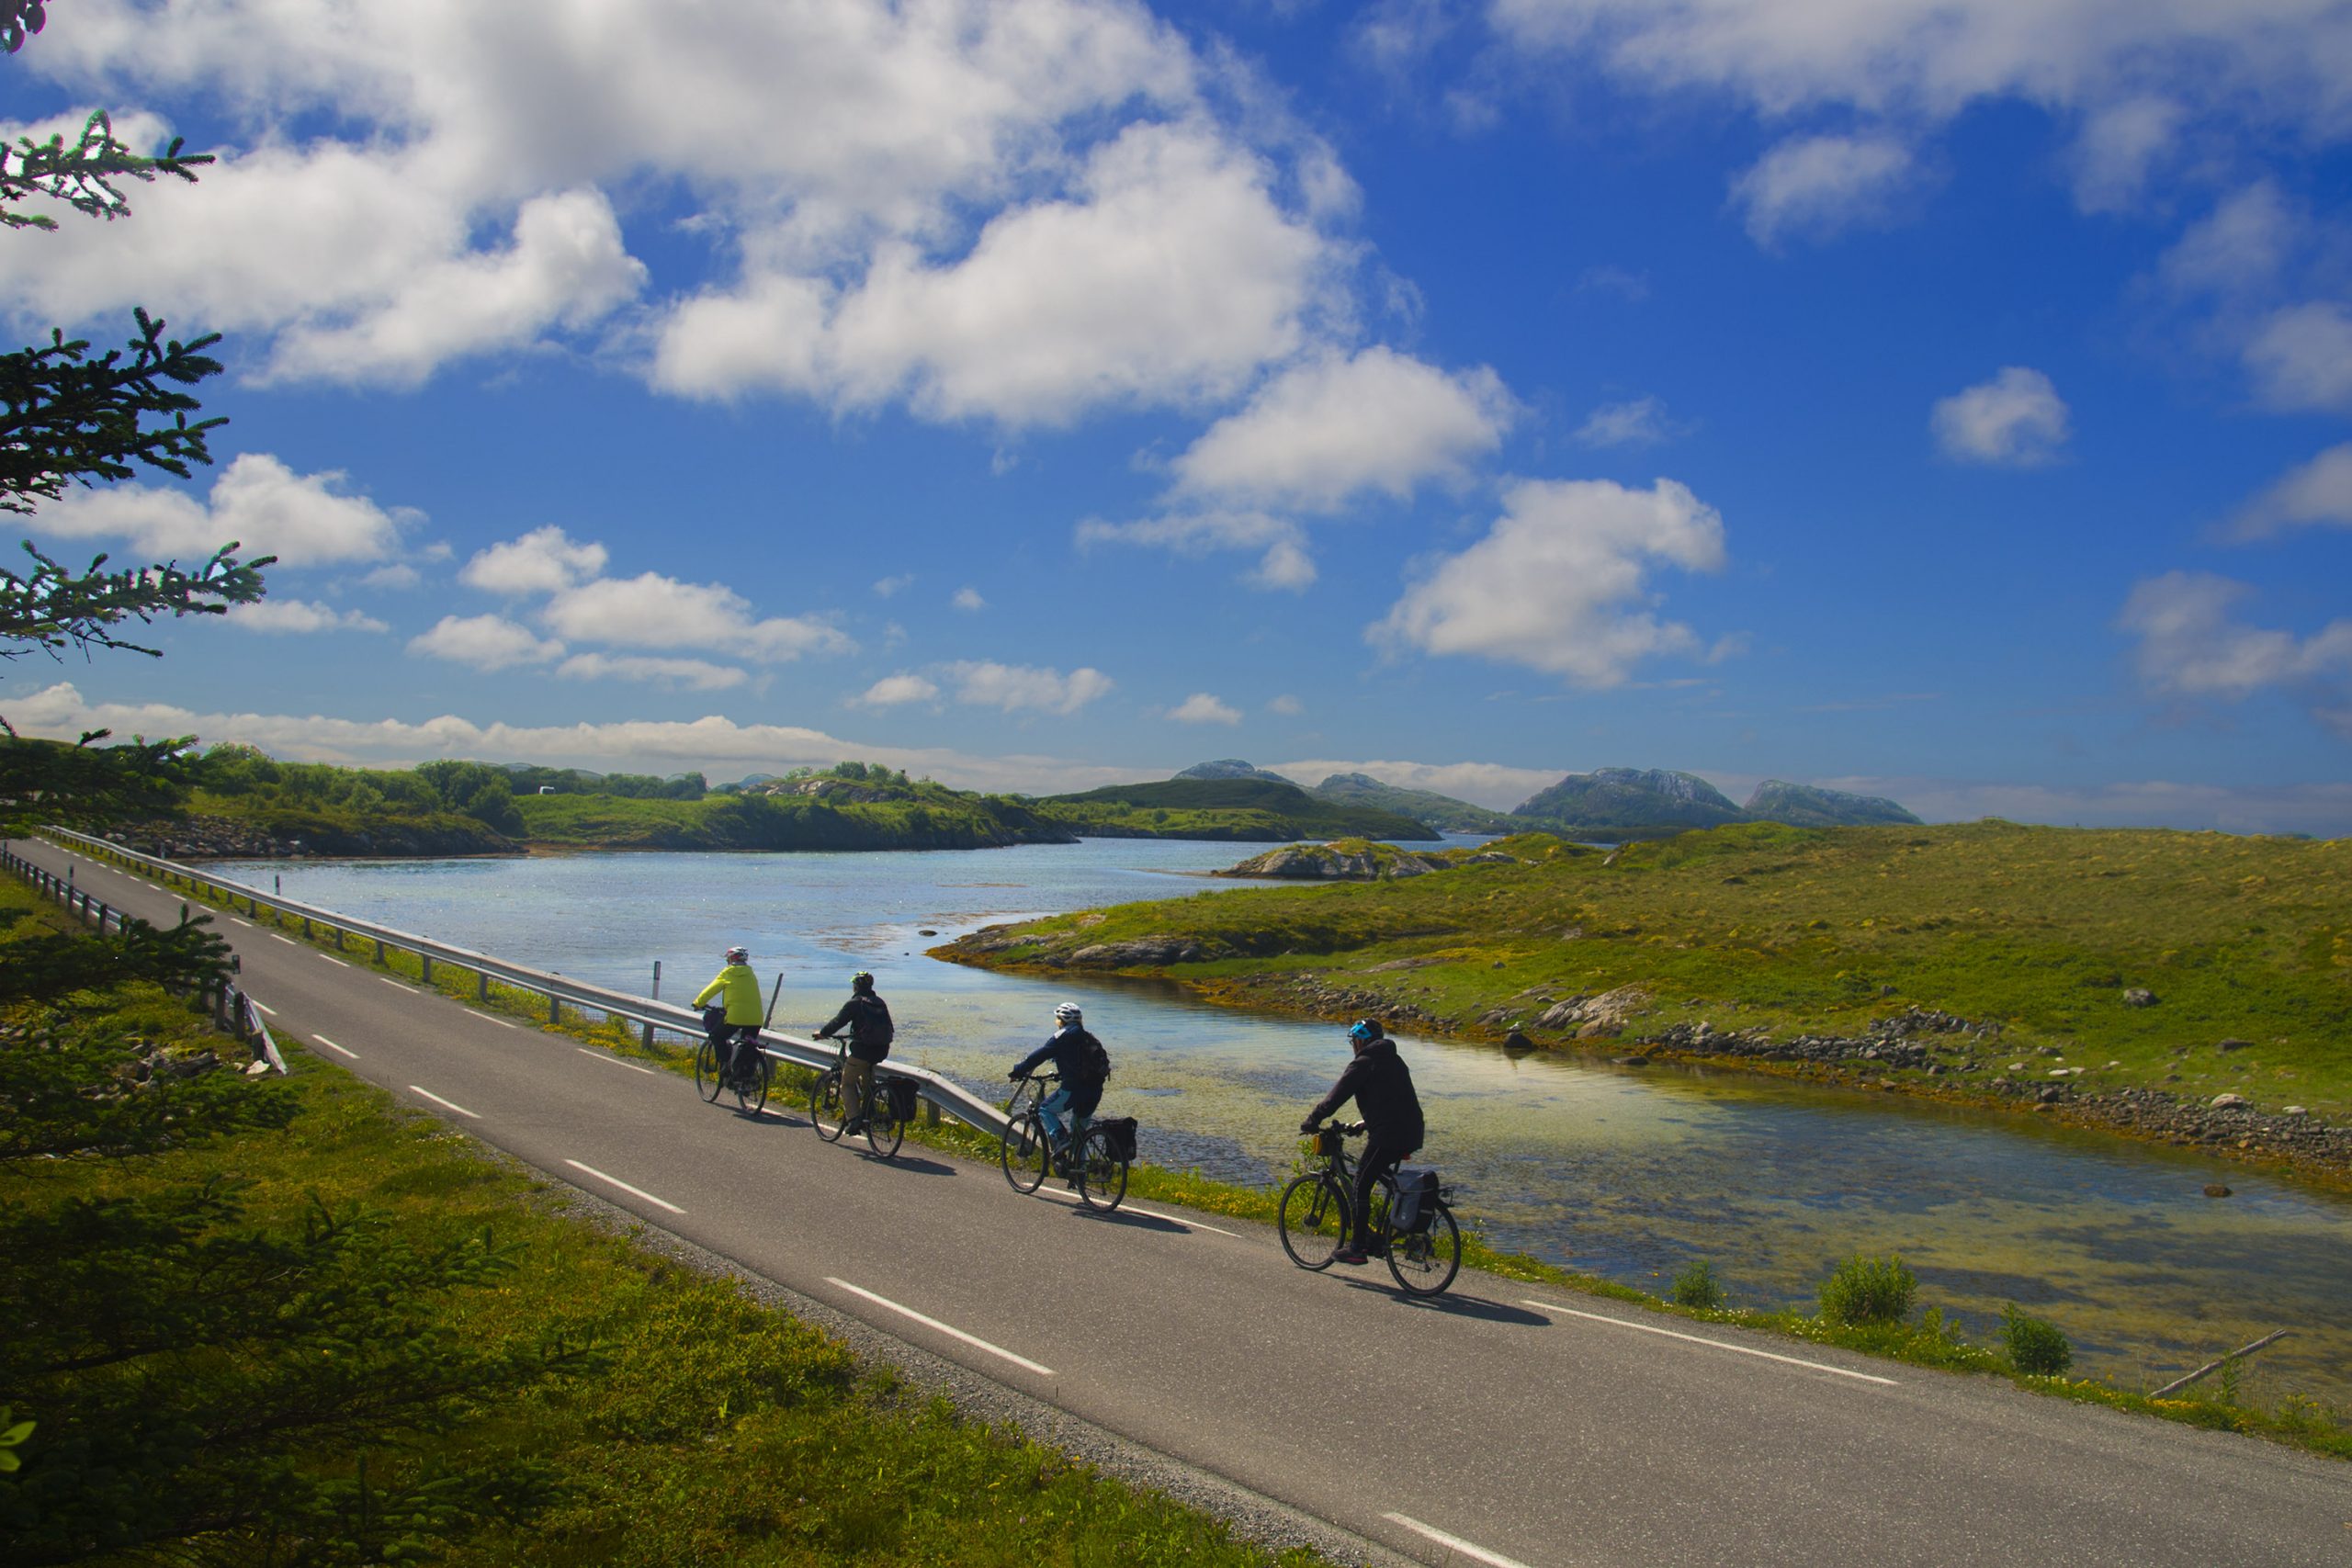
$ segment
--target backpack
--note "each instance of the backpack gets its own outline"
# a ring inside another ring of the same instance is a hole
[[[1076,1042],[1080,1081],[1099,1085],[1105,1081],[1113,1071],[1106,1049],[1091,1032],[1080,1029]]]
[[[1427,1230],[1434,1217],[1434,1201],[1439,1195],[1439,1178],[1436,1169],[1400,1167],[1396,1173],[1396,1199],[1391,1217],[1391,1228],[1397,1235],[1417,1234]]]
[[[879,997],[869,993],[863,999],[867,1005],[861,1008],[851,1026],[854,1042],[861,1045],[888,1047],[895,1039],[895,1026],[886,1003]]]

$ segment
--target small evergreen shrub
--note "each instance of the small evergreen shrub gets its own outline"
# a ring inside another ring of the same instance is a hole
[[[1910,1309],[1917,1287],[1917,1278],[1900,1258],[1871,1258],[1857,1254],[1838,1263],[1819,1289],[1820,1317],[1828,1322],[1851,1325],[1887,1325],[1900,1322]]]
[[[2024,1314],[2012,1303],[2005,1307],[2002,1323],[2002,1337],[2012,1366],[2020,1374],[2052,1377],[2067,1371],[2073,1360],[2071,1345],[2057,1325]]]
[[[1693,1309],[1713,1309],[1722,1307],[1727,1299],[1724,1291],[1714,1276],[1708,1261],[1702,1259],[1693,1262],[1675,1279],[1668,1298],[1676,1304]]]

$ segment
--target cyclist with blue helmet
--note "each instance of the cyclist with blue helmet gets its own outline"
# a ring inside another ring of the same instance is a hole
[[[1425,1134],[1423,1113],[1408,1069],[1378,1021],[1365,1018],[1350,1028],[1349,1036],[1354,1055],[1331,1089],[1305,1118],[1300,1132],[1309,1134],[1352,1097],[1365,1124],[1367,1145],[1356,1167],[1351,1236],[1334,1256],[1335,1262],[1359,1265],[1366,1262],[1371,1237],[1371,1196],[1379,1179],[1422,1145]]]

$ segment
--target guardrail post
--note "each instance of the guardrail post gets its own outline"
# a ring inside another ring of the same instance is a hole
[[[560,1025],[561,1003],[560,998],[549,992],[549,1025]]]
[[[375,962],[379,964],[387,964],[387,956],[385,944],[382,939],[379,938],[375,940]]]
[[[345,950],[345,933],[343,928],[339,926],[332,928],[336,950],[340,952]]]
[[[429,987],[434,983],[433,964],[434,961],[430,954],[420,953],[422,983]]]
[[[477,999],[480,1004],[487,1005],[490,999],[490,976],[486,971],[477,971]]]
[[[311,938],[313,934],[311,919],[306,915],[302,919],[302,933],[306,939]]]
[[[654,1026],[650,1021],[642,1023],[641,1035],[641,1048],[649,1052],[652,1049]]]

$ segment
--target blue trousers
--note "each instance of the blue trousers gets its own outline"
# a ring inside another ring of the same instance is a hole
[[[1088,1119],[1099,1104],[1101,1094],[1100,1085],[1075,1089],[1063,1082],[1038,1105],[1039,1115],[1049,1138],[1058,1146],[1064,1141],[1064,1131],[1059,1113],[1067,1109],[1071,1112],[1073,1132],[1082,1132]]]

